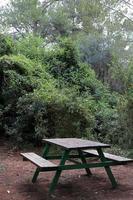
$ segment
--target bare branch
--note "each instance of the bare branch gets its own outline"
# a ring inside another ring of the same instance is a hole
[[[116,9],[109,6],[106,6],[106,8],[110,8],[109,9],[114,11],[115,13],[119,13],[120,14],[124,17],[128,19],[129,21],[133,22],[133,19],[132,19],[126,15],[121,11]]]
[[[51,0],[53,1],[50,0],[49,1],[45,1],[42,3],[43,7],[43,11],[47,10],[48,6],[49,7],[56,2],[60,1],[58,0]]]
[[[129,6],[130,6],[131,9],[133,6],[133,4],[128,1],[124,0],[122,0],[123,2]]]

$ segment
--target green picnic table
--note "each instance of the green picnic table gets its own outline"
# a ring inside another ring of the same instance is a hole
[[[117,183],[113,174],[110,167],[115,165],[119,165],[128,163],[133,161],[132,159],[125,158],[123,157],[102,152],[104,148],[110,148],[110,144],[105,144],[98,142],[83,139],[75,138],[55,138],[53,139],[43,139],[45,146],[43,151],[42,156],[40,156],[32,152],[28,153],[21,153],[21,154],[24,158],[25,159],[30,161],[37,166],[37,168],[32,179],[33,184],[35,182],[39,174],[39,172],[54,171],[55,171],[55,176],[54,174],[53,179],[50,185],[49,191],[50,195],[55,189],[62,171],[64,170],[81,169],[85,169],[87,174],[90,176],[92,174],[90,170],[90,168],[103,167],[105,170],[111,183],[113,188],[117,187]],[[52,146],[55,145],[61,148],[61,155],[49,155],[49,151]],[[97,157],[101,161],[93,162],[87,162],[88,158],[93,156]],[[57,159],[60,161],[58,165],[50,161],[55,159]],[[72,164],[65,164],[67,160],[71,160]],[[81,162],[77,161],[78,160],[76,159],[81,160]]]

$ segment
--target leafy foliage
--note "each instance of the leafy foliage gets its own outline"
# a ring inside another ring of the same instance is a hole
[[[13,49],[13,43],[11,39],[9,38],[5,38],[4,35],[0,34],[0,56],[7,55],[11,53],[12,53]]]
[[[123,80],[126,89],[123,94],[115,93],[110,91],[109,87],[105,86],[102,82],[98,80],[92,67],[81,60],[79,52],[70,38],[59,39],[53,47],[45,50],[42,46],[43,43],[41,38],[33,37],[29,36],[29,37],[17,41],[13,50],[14,54],[10,55],[5,55],[0,57],[0,127],[2,134],[12,137],[19,145],[25,141],[40,142],[43,137],[81,137],[94,138],[101,141],[119,144],[127,148],[132,146],[132,136],[131,132],[132,124],[131,120],[132,114],[132,86],[130,85],[131,79],[131,71],[124,73]],[[132,69],[132,61],[131,63],[128,69]],[[122,73],[119,72],[119,76],[122,77]]]
[[[27,35],[27,36],[23,38],[19,38],[19,39],[15,41],[14,53],[16,54],[20,54],[24,55],[28,58],[36,61],[41,61],[43,58],[45,53],[44,49],[45,43],[43,38],[31,35]]]

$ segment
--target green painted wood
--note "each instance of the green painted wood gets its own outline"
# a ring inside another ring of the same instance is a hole
[[[61,174],[62,170],[62,168],[58,168],[52,181],[50,185],[49,192],[50,194],[53,193],[58,182],[58,180]],[[64,150],[60,163],[60,165],[63,165],[64,166],[67,159],[68,159],[70,150]]]
[[[92,168],[98,168],[108,166],[113,166],[117,165],[115,162],[111,161],[105,161],[107,162],[97,163],[81,164],[83,163],[79,164],[73,165],[61,165],[57,166],[57,169],[53,170],[52,169],[48,169],[44,170],[42,168],[42,171],[49,171],[64,170],[72,170],[77,169]]]
[[[96,168],[108,166],[113,165],[114,165],[116,164],[112,161],[105,161],[107,162],[93,163],[88,163],[90,164],[86,163],[74,165],[64,165],[60,166],[62,165],[58,166],[59,169],[64,170],[80,169],[89,168]]]
[[[48,160],[58,160],[59,158],[59,160],[63,157],[60,155],[56,155],[58,156],[53,155],[49,155],[44,157]],[[69,155],[69,158],[67,159],[75,158],[79,158],[79,155],[74,155],[76,154],[72,155]],[[91,157],[93,157],[88,154],[85,155],[86,158]]]
[[[49,154],[50,144],[46,144],[43,152],[42,156],[44,159],[46,155],[47,157],[48,152]],[[32,179],[32,183],[35,183],[39,174],[39,172],[42,170],[39,168],[37,168],[34,174]]]
[[[61,165],[57,166],[57,168],[53,170],[54,169],[49,169],[43,170],[42,168],[42,171],[49,171],[64,170],[72,170],[77,169],[92,168],[98,168],[108,166],[114,166],[118,165],[116,162],[112,161],[105,161],[107,162],[92,163],[88,163],[84,164],[86,163],[82,164],[83,163],[79,164],[79,163],[75,165],[76,164],[70,165]]]
[[[113,174],[110,168],[110,166],[104,166],[104,167],[109,178],[113,188],[116,188],[117,187],[117,183]],[[101,148],[97,148],[97,151],[99,155],[100,160],[103,162],[107,160],[105,157],[103,152]]]
[[[79,148],[78,150],[79,156],[81,159],[82,163],[86,164],[87,162],[85,157],[83,153]],[[89,168],[85,168],[86,172],[88,176],[91,176],[92,174]]]

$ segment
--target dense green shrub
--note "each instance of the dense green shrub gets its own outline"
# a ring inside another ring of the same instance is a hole
[[[90,124],[93,123],[93,119],[90,117],[89,112],[85,111],[86,108],[82,105],[82,107],[75,102],[71,102],[70,95],[69,97],[64,94],[60,94],[60,91],[56,90],[53,85],[53,88],[47,87],[47,89],[43,91],[37,91],[33,94],[24,96],[20,98],[17,104],[17,115],[15,123],[10,130],[10,133],[14,135],[18,140],[22,142],[27,140],[32,141],[40,141],[44,137],[81,137],[85,135],[85,129],[89,128]]]
[[[133,95],[129,96],[123,95],[125,96],[121,96],[121,98],[119,100],[118,110],[119,114],[119,119],[120,129],[118,133],[118,144],[124,147],[125,148],[132,148],[133,146],[133,136],[132,132],[133,128]]]
[[[88,107],[92,110],[91,115],[95,122],[89,126],[89,132],[94,134],[94,138],[95,137],[103,141],[104,140],[113,141],[113,136],[117,128],[117,120],[118,116],[115,107],[117,104],[117,96],[111,93],[108,88],[103,85],[96,77],[94,72],[89,65],[80,62],[79,56],[78,52],[69,38],[69,40],[65,39],[65,41],[60,41],[58,45],[56,45],[54,49],[48,52],[48,56],[44,58],[45,64],[48,64],[47,69],[50,74],[58,81],[60,88],[64,89],[64,87],[73,88],[77,91],[75,97],[78,97],[80,100],[80,104],[83,105],[83,102],[88,101],[92,106],[86,105],[86,111]],[[86,132],[86,136],[88,135]]]
[[[124,67],[124,68],[117,64],[117,68],[115,68],[111,71],[113,71],[113,74],[116,79],[117,80],[121,82],[122,86],[121,95],[118,96],[117,99],[118,102],[116,106],[118,117],[117,123],[118,127],[116,131],[115,137],[115,141],[114,142],[120,145],[125,148],[132,148],[133,144],[133,136],[132,132],[133,128],[133,89],[133,61],[132,59],[126,67]]]
[[[13,43],[11,39],[11,38],[3,36],[5,35],[0,34],[0,56],[7,55],[11,54],[13,51]]]
[[[14,137],[18,142],[27,141],[37,141],[43,137],[58,136],[80,136],[85,133],[86,128],[89,128],[90,124],[93,123],[93,117],[91,109],[91,105],[91,101],[86,101],[82,102],[82,98],[79,98],[78,93],[74,87],[72,90],[69,88],[58,88],[58,82],[54,79],[45,71],[45,67],[37,66],[32,61],[28,59],[23,56],[13,56],[5,56],[1,57],[0,61],[1,71],[1,100],[2,98],[1,104],[4,106],[1,114],[2,120],[2,124],[5,134]]]
[[[131,131],[132,125],[131,121],[132,113],[132,86],[129,84],[131,77],[129,72],[125,79],[126,92],[121,95],[111,92],[107,86],[104,86],[102,82],[97,79],[95,73],[90,66],[80,61],[79,53],[73,43],[70,39],[62,39],[51,49],[45,49],[41,47],[42,41],[40,37],[32,41],[33,38],[25,38],[17,42],[15,48],[15,55],[5,55],[0,58],[0,129],[3,134],[13,137],[16,142],[21,143],[27,141],[38,142],[44,137],[81,137],[94,138],[104,142],[115,143],[125,146],[125,142],[129,148],[132,144],[132,135]],[[29,40],[32,44],[25,42]],[[38,50],[36,53],[36,47]]]
[[[27,35],[27,36],[23,38],[19,38],[19,40],[15,41],[14,53],[17,54],[21,54],[27,57],[28,58],[33,60],[33,59],[37,61],[41,61],[43,59],[45,52],[44,46],[46,45],[44,41],[45,40],[40,37],[35,36],[31,35]]]
[[[16,105],[18,101],[19,97],[23,96],[23,95],[28,93],[33,92],[33,89],[36,88],[36,84],[34,81],[35,78],[31,78],[33,77],[34,65],[31,61],[27,59],[23,56],[16,56],[12,55],[8,56],[7,55],[0,58],[0,103],[2,107],[1,112],[2,127],[3,131],[6,134],[10,132],[10,126],[15,122],[16,118]]]
[[[78,71],[79,67],[79,57],[77,51],[72,42],[70,39],[66,39],[66,37],[64,40],[62,39],[59,40],[58,44],[54,45],[52,50],[47,51],[45,54],[43,61],[43,63],[47,64],[47,66],[48,72],[54,76],[54,78],[63,78],[67,80],[69,76],[72,72],[74,72]]]

